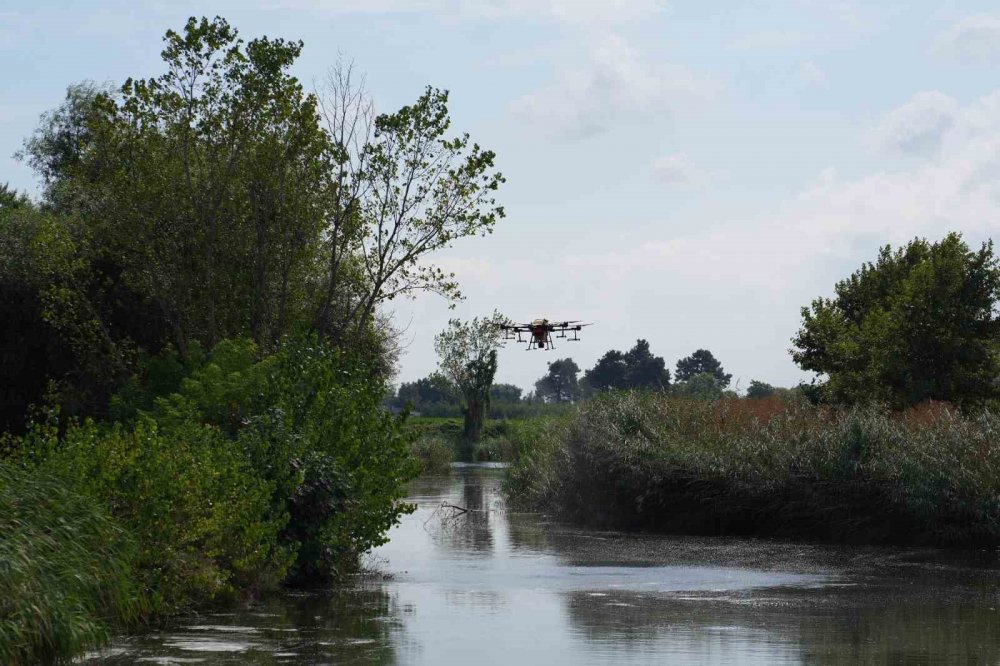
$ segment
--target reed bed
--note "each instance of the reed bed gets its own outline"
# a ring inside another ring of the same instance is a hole
[[[142,600],[133,575],[134,545],[127,535],[88,498],[71,492],[55,480],[40,474],[28,473],[0,463],[0,664],[62,663],[83,651],[104,645],[112,628],[136,619],[142,611]]]
[[[775,399],[754,400],[731,398],[714,402],[643,393],[620,393],[600,397],[585,404],[571,420],[552,429],[522,456],[511,472],[506,486],[515,504],[554,512],[574,521],[595,526],[694,534],[771,536],[826,541],[986,547],[1000,545],[1000,415],[989,410],[966,415],[944,404],[927,404],[901,413],[874,406],[837,410]]]

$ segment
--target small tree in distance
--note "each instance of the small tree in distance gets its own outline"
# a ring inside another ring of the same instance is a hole
[[[502,329],[497,325],[507,321],[499,312],[495,312],[490,318],[475,318],[467,322],[451,318],[447,328],[435,337],[435,349],[438,354],[441,372],[456,385],[462,397],[464,418],[463,439],[468,448],[464,453],[471,454],[471,444],[479,440],[485,415],[490,402],[490,391],[497,368],[497,349],[503,345]]]
[[[619,389],[643,389],[666,390],[670,384],[670,373],[665,367],[665,360],[651,353],[649,343],[645,340],[639,339],[631,350],[625,352],[610,350],[597,362],[593,368],[585,373],[583,382],[588,391],[597,391]]]
[[[516,385],[505,383],[500,384],[494,384],[490,389],[490,399],[492,403],[517,403],[521,401],[523,390]]]
[[[721,364],[709,350],[699,349],[689,356],[678,361],[676,367],[675,380],[680,381],[687,381],[699,374],[705,373],[713,376],[719,383],[722,388],[728,388],[732,375],[725,373]]]
[[[580,388],[578,380],[579,366],[570,358],[565,358],[548,363],[548,373],[535,383],[535,395],[548,402],[561,403],[575,402],[580,397]]]
[[[756,380],[751,380],[746,393],[746,398],[763,398],[772,396],[776,394],[776,390],[774,386],[764,382]]]

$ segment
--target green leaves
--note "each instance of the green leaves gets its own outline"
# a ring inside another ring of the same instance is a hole
[[[330,219],[330,250],[332,258],[349,246],[356,251],[364,280],[362,294],[347,320],[358,326],[366,325],[380,303],[427,290],[455,301],[461,296],[453,275],[427,262],[428,255],[463,237],[488,234],[505,212],[493,196],[505,179],[494,168],[495,154],[471,142],[467,133],[449,138],[448,92],[430,87],[413,103],[390,114],[382,114],[370,120],[371,107],[361,89],[351,89],[350,70],[334,70],[324,110],[329,132],[337,145],[335,178],[337,207]],[[330,285],[337,281],[338,261],[331,261]],[[356,210],[358,225],[347,225],[348,211]],[[331,325],[328,316],[321,316],[321,330]]]
[[[439,356],[439,363],[442,373],[457,386],[462,396],[465,419],[465,437],[467,444],[478,440],[484,417],[490,401],[490,391],[497,368],[497,349],[503,345],[503,329],[498,325],[509,321],[496,310],[491,317],[475,318],[468,322],[453,319],[449,321],[448,328],[435,336],[435,349]]]
[[[881,248],[877,262],[864,265],[850,277],[837,284],[835,299],[818,299],[802,311],[803,325],[794,340],[793,358],[803,368],[828,375],[824,390],[829,400],[850,403],[866,400],[884,400],[898,407],[933,399],[971,405],[997,396],[996,378],[1000,372],[997,356],[1000,324],[994,307],[1000,298],[1000,267],[989,242],[975,252],[954,232],[935,244],[919,238],[894,251],[888,246]]]

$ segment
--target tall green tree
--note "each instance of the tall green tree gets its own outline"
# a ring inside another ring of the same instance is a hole
[[[585,372],[584,383],[589,391],[598,391],[614,389],[644,389],[663,390],[669,387],[671,379],[663,358],[655,356],[650,351],[649,342],[640,338],[634,347],[627,352],[611,350],[601,357],[592,369]]]
[[[564,358],[549,363],[547,374],[535,382],[535,395],[548,402],[563,403],[573,402],[579,399],[581,391],[578,380],[579,366],[570,358]]]
[[[24,155],[46,182],[46,206],[79,219],[99,260],[111,268],[104,272],[153,301],[168,325],[165,336],[183,351],[192,340],[211,346],[218,339],[249,332],[266,350],[314,305],[313,289],[329,195],[328,171],[332,149],[320,125],[316,101],[288,71],[301,51],[301,42],[262,38],[245,43],[224,19],[190,19],[181,32],[167,31],[162,55],[165,73],[151,79],[129,80],[116,93],[90,83],[71,87],[63,106],[43,116],[41,128],[26,142]]]
[[[397,392],[396,404],[400,407],[412,405],[413,409],[425,414],[443,406],[457,406],[461,400],[457,387],[446,377],[440,373],[436,372],[428,376],[412,382],[402,382]]]
[[[677,361],[675,377],[677,381],[687,381],[697,375],[704,373],[712,375],[719,383],[722,388],[729,387],[732,375],[724,372],[722,365],[709,350],[698,349],[689,356]]]
[[[870,400],[884,401],[900,407],[931,399],[970,404],[997,397],[1000,372],[1000,320],[996,311],[1000,295],[1000,266],[990,241],[973,251],[958,233],[951,233],[937,243],[918,238],[895,250],[888,245],[880,249],[878,257],[835,285],[835,298],[819,298],[802,311],[802,327],[793,339],[793,359],[804,369],[826,375],[824,398],[846,404]]]
[[[450,319],[447,328],[435,337],[435,348],[438,354],[441,372],[458,387],[462,397],[464,420],[463,436],[467,446],[479,440],[483,424],[490,402],[490,392],[497,367],[497,351],[503,344],[502,329],[496,324],[507,321],[496,311],[491,317],[473,319],[467,322],[456,319]]]
[[[490,397],[491,403],[518,403],[521,401],[523,390],[519,387],[515,385],[506,383],[494,384],[490,389]]]
[[[645,339],[639,339],[634,347],[625,354],[624,360],[627,367],[626,382],[632,388],[665,390],[670,383],[670,372],[666,369],[664,358],[652,355],[649,344]]]
[[[449,136],[451,121],[448,109],[448,91],[430,87],[413,103],[393,113],[376,115],[370,99],[350,66],[340,63],[331,70],[321,97],[322,117],[334,147],[330,174],[332,203],[325,225],[326,273],[315,320],[317,330],[337,337],[367,327],[381,303],[420,292],[434,292],[452,300],[462,297],[453,275],[428,262],[428,254],[448,246],[458,238],[491,233],[496,222],[504,216],[504,208],[496,202],[495,193],[505,179],[494,167],[495,154],[470,141],[469,134]],[[339,316],[336,306],[346,278],[357,273],[364,279],[355,285],[347,316]]]

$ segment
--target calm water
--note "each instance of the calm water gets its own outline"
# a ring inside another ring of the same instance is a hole
[[[122,639],[111,649],[86,660],[93,663],[312,664],[364,663],[449,664],[790,664],[925,663],[1000,664],[1000,566],[993,556],[925,551],[818,547],[753,541],[644,536],[579,530],[536,515],[507,512],[499,490],[503,470],[460,466],[449,476],[421,478],[411,486],[411,499],[419,508],[392,531],[390,542],[375,552],[369,564],[386,575],[361,577],[343,588],[323,593],[275,596],[249,609],[190,618],[167,631]]]

